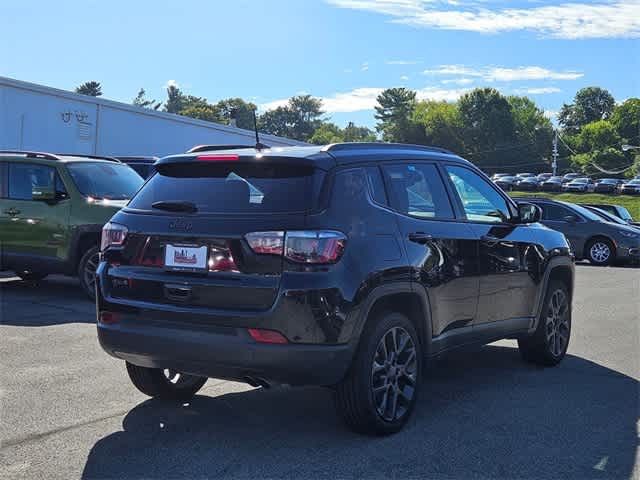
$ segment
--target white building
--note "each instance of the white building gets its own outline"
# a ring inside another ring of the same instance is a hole
[[[255,135],[253,131],[194,119],[177,115],[145,109],[122,103],[78,94],[26,82],[0,77],[0,150],[26,150],[118,156],[149,155],[162,157],[169,154],[185,152],[197,144],[228,144],[255,145]],[[304,145],[304,143],[270,135],[260,135],[261,142],[270,146]]]

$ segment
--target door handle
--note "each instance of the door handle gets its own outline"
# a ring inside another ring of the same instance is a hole
[[[410,233],[408,236],[409,240],[412,242],[420,244],[424,244],[428,242],[433,240],[433,236],[429,234],[427,234],[423,232],[416,232],[414,233]]]
[[[21,211],[13,207],[7,209],[6,210],[5,208],[4,213],[10,216],[15,216],[21,213]]]

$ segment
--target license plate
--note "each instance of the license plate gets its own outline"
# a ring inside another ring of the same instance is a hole
[[[165,246],[165,268],[172,270],[183,271],[206,271],[208,266],[208,250],[207,246],[169,245]]]

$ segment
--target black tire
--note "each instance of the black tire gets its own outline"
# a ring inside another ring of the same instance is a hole
[[[77,273],[81,287],[83,290],[91,300],[95,300],[96,291],[95,290],[95,271],[98,265],[99,249],[97,245],[86,250],[79,261]]]
[[[538,322],[537,328],[533,335],[518,340],[519,349],[522,357],[527,362],[545,366],[555,366],[565,357],[570,338],[571,328],[571,305],[569,293],[566,284],[557,280],[552,280],[549,285],[545,296],[544,303]],[[562,296],[564,300],[563,306],[556,307],[555,299],[557,299],[556,295]]]
[[[335,388],[335,399],[338,412],[350,428],[357,432],[372,435],[388,435],[399,431],[409,419],[414,408],[420,386],[422,370],[423,352],[415,327],[409,319],[400,313],[387,312],[372,320],[364,331],[355,357],[345,378]],[[396,347],[391,347],[394,342]]]
[[[615,248],[612,242],[604,238],[595,238],[588,242],[585,248],[585,256],[592,264],[600,266],[606,266],[611,264],[615,259]]]
[[[142,367],[126,362],[126,366],[129,377],[135,387],[141,392],[151,397],[167,400],[179,400],[183,401],[191,399],[202,387],[207,382],[207,377],[202,377],[184,374],[169,370]]]
[[[30,283],[36,283],[42,280],[48,276],[48,274],[39,272],[29,271],[20,271],[15,274],[24,281]]]

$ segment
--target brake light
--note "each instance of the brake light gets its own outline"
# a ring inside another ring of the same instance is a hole
[[[259,343],[280,344],[284,344],[288,343],[287,338],[277,331],[269,330],[248,328],[248,332],[255,341]]]
[[[250,233],[244,236],[251,248],[256,254],[282,255],[289,260],[293,262],[307,264],[332,264],[338,262],[342,256],[346,243],[346,236],[339,232],[322,230],[318,231],[259,232]]]
[[[203,155],[199,155],[195,158],[200,161],[235,161],[239,160],[239,156],[236,154],[207,154]]]
[[[265,232],[255,232],[246,234],[245,238],[253,251],[257,254],[282,255],[283,252],[285,232],[281,231],[269,231]]]
[[[126,238],[128,231],[127,227],[116,223],[109,222],[102,228],[101,245],[101,251],[104,251],[108,248],[112,246],[122,246]]]

